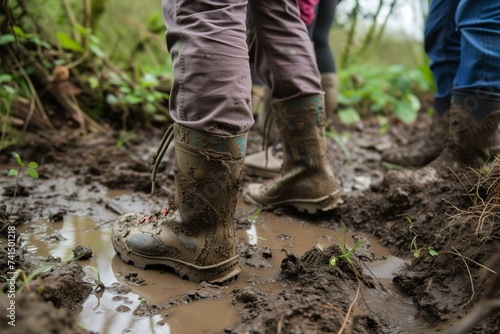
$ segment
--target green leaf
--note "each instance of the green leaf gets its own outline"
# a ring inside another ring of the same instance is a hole
[[[335,267],[337,263],[337,261],[336,257],[332,257],[329,262],[329,264],[331,267]]]
[[[406,102],[402,101],[399,101],[396,105],[393,111],[394,114],[397,118],[406,123],[410,123],[415,120],[416,116],[416,112],[415,114],[411,109],[410,105]]]
[[[11,76],[13,75],[7,74],[2,73],[1,75],[0,73],[0,83],[4,83],[12,81],[13,77]]]
[[[94,89],[98,87],[99,85],[99,81],[96,77],[92,76],[93,77],[89,77],[88,80],[89,84],[91,89]]]
[[[132,104],[132,105],[142,103],[143,101],[142,97],[134,95],[135,94],[127,94],[125,97],[127,103]]]
[[[36,169],[28,168],[27,171],[30,176],[34,179],[38,179],[39,177],[39,175]]]
[[[434,257],[439,255],[439,253],[431,247],[429,247],[428,250],[429,254]]]
[[[30,39],[31,42],[35,44],[39,45],[47,49],[52,49],[52,46],[48,43],[44,41],[37,37],[34,37]]]
[[[388,168],[396,170],[402,170],[406,169],[402,166],[395,164],[383,161],[381,164],[385,167]]]
[[[32,168],[35,169],[39,166],[38,163],[37,163],[33,161],[31,161],[28,165],[27,164],[28,168]]]
[[[150,73],[146,73],[140,80],[140,85],[143,87],[154,87],[160,84],[158,80],[154,75]]]
[[[15,36],[11,34],[7,34],[0,36],[0,45],[10,44],[11,43],[15,42]]]
[[[17,26],[14,26],[13,29],[15,34],[20,38],[25,38],[26,36],[25,32],[23,31],[21,27]]]
[[[338,113],[340,122],[343,124],[349,124],[357,122],[359,122],[361,119],[357,111],[353,108],[348,108],[346,109],[340,109]]]
[[[15,159],[19,166],[23,167],[24,165],[24,164],[21,159],[18,153],[14,152],[12,152],[12,155]]]
[[[8,175],[11,176],[17,176],[19,172],[19,171],[14,169],[10,169],[8,172]]]
[[[83,52],[84,50],[82,46],[68,35],[62,32],[57,32],[56,35],[62,47],[62,48],[78,52]]]
[[[103,58],[105,55],[104,51],[97,46],[92,44],[89,47],[90,51],[99,58]]]
[[[413,254],[414,256],[414,257],[418,258],[420,255],[420,253],[421,249],[416,250]]]

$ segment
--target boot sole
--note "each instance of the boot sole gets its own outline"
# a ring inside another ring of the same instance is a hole
[[[127,247],[113,241],[113,246],[116,252],[125,263],[130,264],[144,270],[147,266],[158,265],[164,265],[174,269],[177,274],[182,278],[186,278],[190,281],[197,283],[204,281],[215,284],[227,284],[233,282],[241,271],[239,264],[239,255],[214,265],[208,266],[197,266],[190,263],[167,257],[154,257],[148,256],[129,250]]]
[[[296,209],[300,212],[306,212],[310,214],[314,214],[319,211],[328,211],[333,209],[343,202],[340,196],[340,192],[341,191],[337,190],[332,193],[326,196],[314,199],[293,199],[276,202],[269,204],[264,204],[257,201],[253,198],[246,192],[244,197],[247,202],[256,206],[261,207],[265,209],[274,209],[287,206],[292,207]]]

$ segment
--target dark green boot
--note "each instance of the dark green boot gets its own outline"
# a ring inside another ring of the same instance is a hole
[[[449,111],[447,111],[442,115],[438,115],[434,113],[429,133],[410,144],[390,149],[382,153],[382,160],[394,164],[406,167],[421,167],[428,164],[438,157],[446,146],[448,139]]]
[[[340,201],[339,190],[329,164],[327,156],[324,125],[325,117],[323,95],[314,95],[282,102],[273,102],[273,115],[284,147],[283,164],[280,176],[264,184],[252,184],[245,190],[245,201],[261,207],[274,208],[288,206],[294,207],[300,211],[305,211],[312,213],[329,210],[335,207]]]
[[[174,268],[179,275],[195,282],[204,281],[222,283],[232,280],[240,272],[239,261],[236,245],[233,219],[240,185],[242,178],[243,161],[245,156],[247,135],[224,136],[202,133],[174,124],[175,162],[174,170],[176,190],[175,199],[175,207],[169,210],[152,216],[145,216],[141,214],[126,214],[118,218],[113,227],[112,242],[115,250],[125,262],[133,263],[137,267],[143,268],[148,265],[164,265]]]

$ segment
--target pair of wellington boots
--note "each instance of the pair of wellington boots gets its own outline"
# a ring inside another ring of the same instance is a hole
[[[252,88],[252,103],[256,102],[254,115],[258,111],[259,116],[254,128],[262,134],[266,136],[266,143],[273,143],[268,148],[260,152],[247,156],[245,160],[245,169],[248,174],[268,178],[272,178],[279,175],[283,161],[282,148],[277,128],[273,126],[266,130],[266,123],[268,116],[272,109],[271,104],[271,92],[269,88],[263,86],[257,87]],[[321,83],[324,93],[326,118],[331,122],[334,117],[334,113],[337,108],[338,82],[338,78],[337,73],[333,72],[321,73]]]
[[[232,136],[224,136],[201,133],[174,123],[175,157],[174,173],[176,190],[173,208],[150,216],[134,213],[125,214],[118,218],[113,227],[112,242],[115,250],[125,262],[132,263],[138,267],[143,268],[149,265],[165,265],[172,268],[181,276],[195,282],[227,283],[234,279],[240,271],[239,262],[239,255],[236,248],[234,225],[233,219],[242,176],[243,164],[246,148],[247,134]]]
[[[233,221],[242,175],[247,135],[223,136],[201,133],[175,124],[173,134],[175,141],[175,159],[174,172],[176,189],[174,207],[151,216],[135,213],[131,213],[120,216],[113,226],[112,241],[115,250],[124,261],[141,268],[151,265],[165,265],[172,268],[181,276],[195,282],[206,281],[214,283],[226,283],[234,279],[240,271]],[[313,213],[319,210],[325,211],[334,208],[340,200],[339,192],[327,159],[324,126],[323,98],[320,94],[275,104],[278,128],[285,144],[284,162],[280,177],[264,185],[251,184],[245,193],[246,200],[260,207],[271,208],[291,206],[299,210]]]
[[[476,118],[473,113],[460,104],[453,104],[450,109],[442,115],[434,114],[430,129],[426,136],[417,141],[410,144],[385,151],[382,155],[383,161],[406,167],[412,167],[417,168],[425,166],[439,158],[433,165],[443,165],[450,164],[458,168],[460,164],[469,167],[479,168],[491,157],[500,153],[500,133],[498,129],[498,121],[500,110],[492,113],[483,119]]]

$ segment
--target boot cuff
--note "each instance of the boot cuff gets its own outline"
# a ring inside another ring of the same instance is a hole
[[[495,112],[500,111],[500,94],[486,91],[467,89],[454,89],[452,95],[452,103],[460,105],[473,114],[477,120],[483,120],[491,114]]]
[[[178,142],[206,150],[211,150],[220,153],[230,153],[233,159],[240,159],[246,156],[247,137],[247,133],[236,135],[219,135],[200,132],[192,129],[187,128],[177,123],[174,126],[174,137],[177,143]]]

